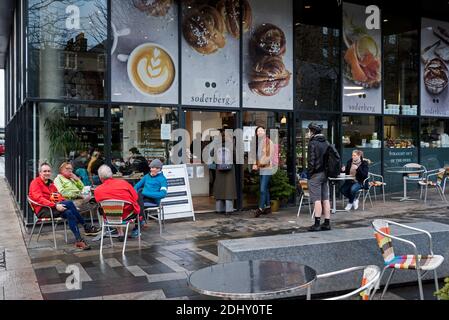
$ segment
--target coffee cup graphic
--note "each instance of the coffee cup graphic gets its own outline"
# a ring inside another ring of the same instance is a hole
[[[113,41],[111,50],[111,54],[114,54],[115,51],[118,43],[119,37],[128,36],[131,32],[129,28],[124,28],[120,30],[117,30],[116,26],[112,23],[111,24],[113,37]]]
[[[116,57],[123,62],[127,62],[127,69],[128,77],[131,83],[136,90],[145,95],[152,96],[156,96],[161,95],[167,91],[172,85],[176,76],[176,72],[172,57],[164,47],[154,43],[144,43],[134,49],[129,56],[120,54]]]

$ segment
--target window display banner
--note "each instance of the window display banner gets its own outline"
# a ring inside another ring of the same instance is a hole
[[[240,103],[239,96],[239,63],[240,9],[238,0],[223,0],[218,2],[212,1],[182,1],[182,104],[198,106],[239,107]]]
[[[382,81],[382,59],[381,46],[382,42],[380,24],[380,10],[370,11],[364,6],[347,3],[343,3],[343,23],[342,70],[342,108],[343,112],[353,113],[374,114],[381,114],[382,110],[382,93],[381,89]]]
[[[449,117],[449,92],[448,88],[449,76],[449,23],[435,20],[425,19],[423,17],[421,32],[421,68],[420,79],[421,107],[421,115],[430,116],[436,116]]]
[[[113,42],[111,50],[111,100],[118,102],[134,102],[178,104],[178,21],[177,4],[173,1],[120,0],[112,0],[112,32]]]
[[[292,0],[263,1],[257,0],[242,0],[243,7],[252,14],[252,18],[244,18],[243,51],[243,107],[250,108],[257,108],[291,110],[293,109],[293,16]]]

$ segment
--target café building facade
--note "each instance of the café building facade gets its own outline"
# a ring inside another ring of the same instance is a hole
[[[385,1],[277,0],[198,0],[186,1],[164,0],[145,1],[141,0],[19,0],[6,2],[10,24],[1,26],[4,57],[0,64],[5,69],[6,91],[6,176],[27,224],[33,219],[25,201],[29,183],[36,175],[40,161],[50,161],[55,165],[82,150],[99,150],[109,164],[126,160],[132,147],[136,147],[149,162],[157,157],[169,165],[170,151],[176,142],[171,139],[174,130],[184,128],[204,146],[221,129],[243,129],[245,142],[249,143],[257,126],[278,130],[280,166],[294,185],[296,176],[305,170],[307,158],[306,127],[312,121],[322,124],[326,137],[340,149],[344,162],[349,159],[353,149],[361,149],[371,161],[371,172],[385,175],[389,192],[402,190],[402,177],[385,173],[388,168],[416,161],[431,169],[449,166],[449,3],[437,0],[402,2]],[[198,212],[215,210],[212,192],[213,170],[194,153],[189,155],[188,170],[194,209]],[[257,175],[246,162],[236,167],[237,195],[235,207],[241,209],[254,207],[257,202]]]

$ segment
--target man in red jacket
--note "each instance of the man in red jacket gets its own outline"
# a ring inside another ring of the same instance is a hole
[[[138,203],[138,195],[134,188],[125,180],[111,178],[113,174],[111,168],[107,165],[102,165],[98,170],[98,176],[102,183],[94,189],[95,201],[100,202],[106,200],[122,200],[130,203],[125,203],[122,216],[123,220],[135,219],[140,211],[140,207]],[[124,237],[122,228],[117,228],[119,235],[119,241],[124,241]]]
[[[86,223],[75,206],[72,201],[65,200],[59,193],[51,178],[52,172],[51,166],[44,162],[40,167],[38,176],[31,182],[29,190],[29,199],[43,206],[33,205],[33,208],[38,218],[47,218],[51,217],[50,209],[48,207],[52,208],[53,213],[53,217],[61,217],[68,220],[68,224],[76,239],[75,246],[80,249],[85,250],[91,249],[81,236],[78,227],[78,223],[83,225],[86,235],[95,235],[99,233],[100,229]]]

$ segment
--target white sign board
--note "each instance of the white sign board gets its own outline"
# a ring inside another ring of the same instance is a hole
[[[161,140],[170,140],[171,138],[171,124],[161,124]]]
[[[164,220],[191,217],[195,220],[192,199],[186,165],[182,164],[183,165],[164,165],[162,171],[167,180],[168,187],[167,196],[161,201],[164,209]]]

